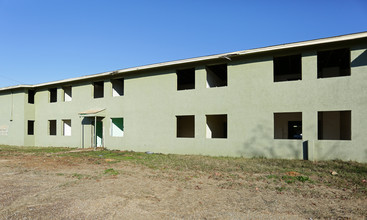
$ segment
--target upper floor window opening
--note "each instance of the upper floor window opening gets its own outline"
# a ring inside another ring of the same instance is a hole
[[[98,81],[100,82],[94,82],[93,85],[93,90],[94,98],[103,98],[104,96],[104,82],[102,81]]]
[[[301,55],[299,54],[297,55],[284,56],[278,57],[274,57],[273,61],[274,73],[274,82],[301,80],[302,78],[302,68]]]
[[[53,89],[49,89],[49,102],[52,103],[57,102],[57,88],[51,88]]]
[[[30,104],[34,104],[35,96],[35,91],[33,90],[28,90],[28,103]]]
[[[112,86],[112,95],[113,97],[122,96],[124,95],[124,78],[120,78],[122,79],[113,79],[111,80]]]
[[[207,78],[207,88],[218,87],[222,87],[227,86],[227,64],[218,64],[220,65],[216,65],[206,66]]]
[[[190,69],[186,69],[178,70],[176,71],[177,79],[177,90],[186,90],[195,89],[195,68],[188,68]]]
[[[319,51],[317,54],[317,60],[318,78],[325,78],[332,77],[347,76],[351,75],[350,60],[350,49],[348,48],[345,48],[341,49],[332,50],[324,51]]]
[[[72,87],[70,86],[67,86],[63,87],[63,94],[64,102],[67,102],[72,101]]]

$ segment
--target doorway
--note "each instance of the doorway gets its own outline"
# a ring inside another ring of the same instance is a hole
[[[100,147],[104,147],[104,138],[103,117],[84,117],[82,121],[82,148]]]
[[[96,138],[95,136],[96,142],[96,147],[103,147],[103,123],[101,118],[97,118],[96,129]]]
[[[302,139],[302,122],[300,121],[288,121],[288,139]]]

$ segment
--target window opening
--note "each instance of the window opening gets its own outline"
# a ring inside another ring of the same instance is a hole
[[[347,47],[343,49],[332,50],[326,51],[321,51],[317,53],[317,58],[318,78],[338,77],[341,76],[348,76],[351,74],[350,65],[350,51]]]
[[[351,111],[325,111],[321,112],[318,112],[318,139],[321,140],[351,140]]]
[[[177,90],[184,90],[195,89],[195,68],[191,68],[189,69],[177,70],[176,74],[177,76]]]
[[[35,95],[35,91],[33,90],[28,90],[28,103],[33,104],[34,104]]]
[[[206,115],[206,138],[227,138],[227,115]]]
[[[227,64],[221,64],[219,65],[206,66],[207,78],[207,88],[228,86],[227,85]]]
[[[300,112],[293,112],[289,113],[274,113],[274,139],[302,139],[302,113]]]
[[[119,96],[123,96],[124,94],[124,80],[123,78],[121,79],[115,79],[111,80],[112,86],[112,96],[114,97]]]
[[[57,101],[57,88],[51,88],[53,89],[49,89],[49,95],[50,101],[49,99],[50,103],[58,102]]]
[[[111,118],[111,136],[118,137],[122,137],[124,135],[124,131],[123,118]]]
[[[34,135],[34,120],[28,120],[27,128],[29,128],[27,130],[29,131],[27,131],[28,135]]]
[[[94,82],[93,87],[94,85],[94,98],[103,98],[104,96],[104,82],[102,81],[98,82]]]
[[[299,54],[300,55],[295,55],[278,57],[274,57],[273,63],[274,69],[274,82],[288,81],[297,80],[301,80],[302,78],[302,68],[301,55]]]
[[[71,136],[71,121],[70,119],[68,120],[63,120],[63,136]]]
[[[68,87],[63,87],[64,98],[64,102],[67,102],[72,101],[72,87],[70,86],[66,86]]]
[[[176,116],[177,127],[176,128],[177,133],[177,137],[188,138],[194,138],[195,136],[195,116],[193,115],[188,115],[186,116]]]
[[[57,126],[56,120],[49,120],[49,135],[56,135],[56,124]]]

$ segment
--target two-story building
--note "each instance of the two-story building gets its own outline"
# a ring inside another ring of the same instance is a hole
[[[308,158],[312,160],[340,159],[367,162],[367,32],[280,45],[142,66],[35,85],[20,85],[0,89],[0,145],[34,146],[103,147],[111,149],[183,154],[197,154],[223,156],[242,156],[247,157],[262,156],[272,158]]]

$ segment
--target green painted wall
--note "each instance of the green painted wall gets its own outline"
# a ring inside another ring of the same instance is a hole
[[[317,50],[328,48],[325,46],[295,51],[276,51],[266,54],[245,57],[241,59],[235,58],[231,61],[224,59],[217,63],[228,62],[228,87],[206,88],[206,75],[205,64],[193,64],[177,68],[195,67],[195,89],[177,91],[177,77],[175,68],[168,70],[157,70],[150,72],[122,75],[117,77],[124,77],[124,96],[112,97],[112,87],[110,79],[104,79],[104,98],[93,99],[93,81],[72,83],[72,102],[63,102],[62,85],[58,85],[58,102],[49,104],[49,87],[38,88],[35,99],[37,104],[33,105],[21,103],[27,99],[23,92],[14,95],[16,102],[15,120],[10,123],[8,118],[10,94],[0,95],[0,103],[5,103],[6,108],[1,108],[0,124],[8,124],[20,131],[25,130],[27,120],[32,119],[36,121],[34,136],[21,138],[9,129],[9,137],[1,137],[1,143],[18,145],[61,146],[80,147],[82,143],[82,118],[78,117],[79,112],[94,109],[106,108],[103,126],[104,145],[111,149],[160,152],[165,153],[241,156],[249,157],[258,156],[277,158],[292,158],[303,159],[303,142],[308,141],[310,159],[315,160],[334,159],[353,160],[367,162],[367,125],[366,121],[367,97],[366,87],[367,83],[367,45],[338,45],[337,47],[351,47],[351,76],[317,79]],[[352,140],[344,141],[317,140],[317,111],[340,111],[343,110],[352,110]],[[302,112],[303,140],[286,140],[274,139],[274,112]],[[273,82],[273,56],[292,54],[302,52],[302,81]],[[228,134],[227,139],[206,139],[206,115],[227,114]],[[195,115],[195,138],[176,138],[176,115]],[[124,118],[124,137],[111,137],[111,118],[120,118]],[[92,119],[86,119],[84,130],[85,147],[91,146],[93,128],[90,124]],[[72,119],[72,136],[62,136],[62,119]],[[48,120],[57,120],[57,136],[48,135]]]

